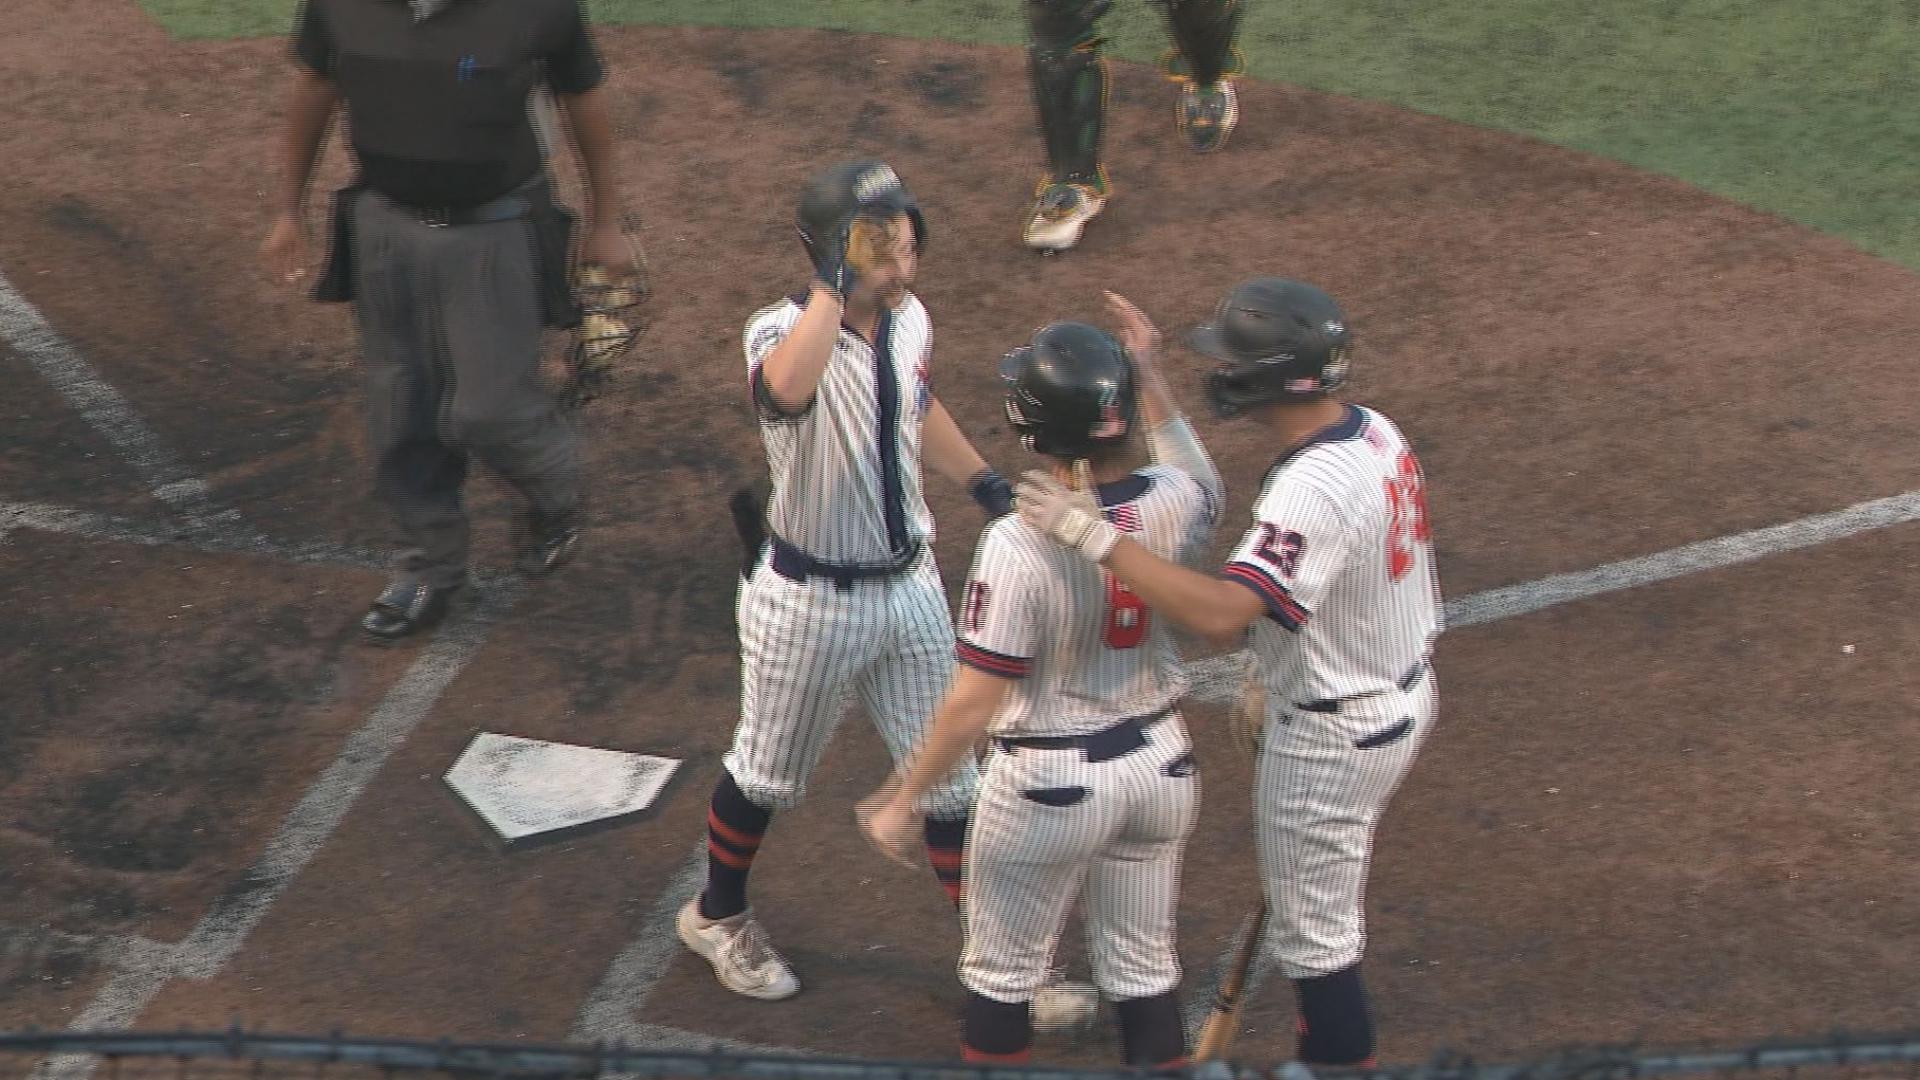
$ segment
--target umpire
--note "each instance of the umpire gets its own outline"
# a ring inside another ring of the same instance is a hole
[[[573,430],[540,380],[541,330],[577,321],[566,265],[575,218],[554,202],[529,113],[529,93],[542,82],[554,90],[583,163],[591,210],[580,244],[580,261],[632,272],[634,256],[622,237],[611,172],[611,120],[600,86],[605,74],[577,0],[306,0],[296,22],[294,53],[297,65],[280,153],[278,211],[262,250],[271,271],[288,283],[303,280],[309,260],[302,215],[306,189],[336,105],[344,101],[358,177],[334,196],[329,256],[314,295],[321,301],[352,301],[369,378],[369,430],[378,492],[395,515],[403,545],[395,576],[361,621],[375,640],[399,640],[437,622],[467,578],[469,530],[460,495],[471,455],[506,479],[527,501],[516,528],[516,564],[524,574],[548,574],[568,561],[579,541],[583,503],[580,459]]]

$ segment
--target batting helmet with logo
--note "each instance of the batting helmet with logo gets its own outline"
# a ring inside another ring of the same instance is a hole
[[[1238,284],[1221,303],[1212,322],[1195,328],[1186,339],[1194,349],[1223,362],[1207,377],[1206,392],[1217,414],[1228,417],[1262,404],[1315,396],[1333,390],[1346,382],[1352,336],[1341,308],[1329,295],[1311,284],[1277,277],[1260,277]]]
[[[1088,458],[1100,450],[1124,445],[1134,428],[1138,407],[1135,375],[1131,359],[1117,340],[1099,328],[1080,322],[1056,322],[1037,331],[1030,343],[1007,354],[999,368],[1006,387],[1005,410],[1009,421],[1029,451],[1065,458]]]
[[[821,172],[810,179],[802,193],[797,210],[797,224],[800,237],[810,259],[814,259],[816,246],[848,222],[857,213],[869,211],[882,214],[907,213],[914,230],[916,252],[923,251],[928,239],[928,229],[920,206],[891,167],[881,161],[867,160],[842,164]]]

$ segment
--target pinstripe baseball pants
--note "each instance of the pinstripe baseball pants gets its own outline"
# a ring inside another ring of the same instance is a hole
[[[1331,974],[1359,962],[1365,944],[1363,897],[1375,826],[1434,725],[1438,689],[1431,669],[1412,689],[1343,700],[1337,713],[1308,712],[1282,704],[1271,709],[1254,791],[1259,861],[1271,917],[1267,938],[1269,950],[1287,978],[1298,979]]]
[[[966,851],[968,905],[959,979],[972,992],[1003,1002],[1029,1001],[1042,985],[1069,907],[1084,888],[1086,929],[1095,984],[1113,1001],[1165,994],[1177,986],[1181,972],[1175,948],[1175,919],[1179,871],[1185,844],[1197,821],[1199,785],[1187,732],[1176,714],[1146,731],[1147,745],[1119,758],[1095,763],[1077,749],[992,749]]]
[[[857,581],[844,590],[821,578],[794,583],[773,570],[766,555],[739,591],[736,608],[742,651],[742,715],[724,764],[744,795],[758,805],[774,809],[795,806],[843,714],[850,693],[858,696],[896,762],[903,762],[925,732],[948,685],[954,662],[954,637],[946,597],[930,551],[916,566],[894,577]],[[950,821],[967,817],[979,781],[976,767],[967,759],[925,796],[919,809],[930,816]]]

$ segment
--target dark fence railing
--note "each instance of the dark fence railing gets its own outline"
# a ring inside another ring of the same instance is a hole
[[[440,1073],[468,1080],[561,1080],[565,1078],[632,1078],[642,1080],[1137,1080],[1143,1074],[1127,1070],[745,1055],[726,1052],[663,1052],[617,1045],[563,1046],[437,1042],[322,1036],[256,1034],[235,1029],[224,1033],[0,1033],[0,1080],[398,1080],[405,1074]],[[1797,1041],[1772,1040],[1739,1046],[1658,1051],[1635,1047],[1569,1048],[1524,1060],[1484,1063],[1443,1053],[1424,1063],[1355,1070],[1311,1070],[1296,1063],[1267,1066],[1218,1062],[1194,1064],[1185,1071],[1189,1080],[1313,1080],[1321,1076],[1381,1080],[1618,1080],[1692,1076],[1752,1080],[1920,1080],[1920,1032],[1892,1036],[1837,1035]]]

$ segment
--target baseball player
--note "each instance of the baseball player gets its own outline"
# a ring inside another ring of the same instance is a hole
[[[1330,1065],[1368,1064],[1376,1042],[1359,969],[1364,942],[1362,896],[1374,827],[1435,722],[1436,686],[1429,658],[1442,613],[1420,466],[1402,434],[1384,415],[1334,398],[1347,375],[1351,339],[1345,316],[1331,298],[1311,284],[1261,277],[1237,286],[1190,342],[1223,363],[1208,377],[1207,394],[1222,415],[1244,414],[1269,430],[1282,450],[1254,507],[1254,522],[1218,578],[1184,568],[1116,527],[1052,477],[1031,473],[1017,491],[1022,518],[1112,574],[1157,614],[1216,640],[1234,640],[1250,630],[1266,704],[1255,799],[1259,857],[1270,914],[1269,951],[1298,992],[1300,1060]]]
[[[743,333],[749,382],[759,413],[773,482],[767,548],[741,586],[736,611],[742,650],[742,713],[709,809],[709,875],[703,892],[678,914],[678,936],[711,964],[722,986],[751,997],[776,1001],[798,992],[799,982],[747,908],[747,878],[774,810],[796,804],[840,717],[849,691],[857,695],[897,760],[923,732],[949,679],[954,637],[946,597],[932,554],[933,523],[921,492],[921,459],[962,484],[994,515],[1010,510],[1011,488],[977,453],[930,389],[931,328],[925,308],[909,289],[928,232],[921,209],[890,167],[865,160],[832,168],[812,178],[799,201],[799,229],[816,275],[808,292],[761,309]],[[958,905],[966,823],[978,777],[962,766],[928,791],[924,837],[935,874]]]
[[[1112,5],[1112,0],[1024,0],[1029,32],[1029,75],[1048,163],[1024,223],[1023,240],[1031,248],[1045,252],[1065,250],[1077,244],[1088,222],[1103,210],[1109,196],[1109,184],[1100,152],[1109,82],[1097,21]],[[1194,152],[1209,153],[1222,149],[1238,120],[1238,105],[1231,79],[1245,68],[1235,44],[1242,12],[1240,0],[1160,0],[1174,46],[1162,60],[1170,78],[1182,85],[1175,113],[1178,128]]]
[[[964,986],[963,1053],[970,1062],[1026,1061],[1031,1037],[1030,1003],[1043,985],[1068,910],[1082,890],[1094,982],[1116,1004],[1126,1062],[1163,1068],[1185,1063],[1185,1035],[1174,994],[1180,975],[1174,929],[1179,863],[1196,818],[1199,788],[1190,741],[1174,704],[1186,691],[1168,631],[1115,577],[1068,554],[1027,522],[1010,515],[985,530],[963,595],[956,673],[925,743],[899,784],[866,803],[868,833],[887,854],[905,862],[916,803],[971,757],[973,744],[990,731],[991,748],[967,851],[968,906],[960,978]],[[1158,334],[1133,305],[1109,293],[1128,346],[1086,323],[1053,323],[1003,361],[1007,416],[1027,448],[1046,457],[1051,475],[1080,485],[1107,522],[1162,558],[1191,561],[1205,551],[1221,501],[1220,477],[1153,367]],[[1137,412],[1143,412],[1152,465],[1133,470]]]

